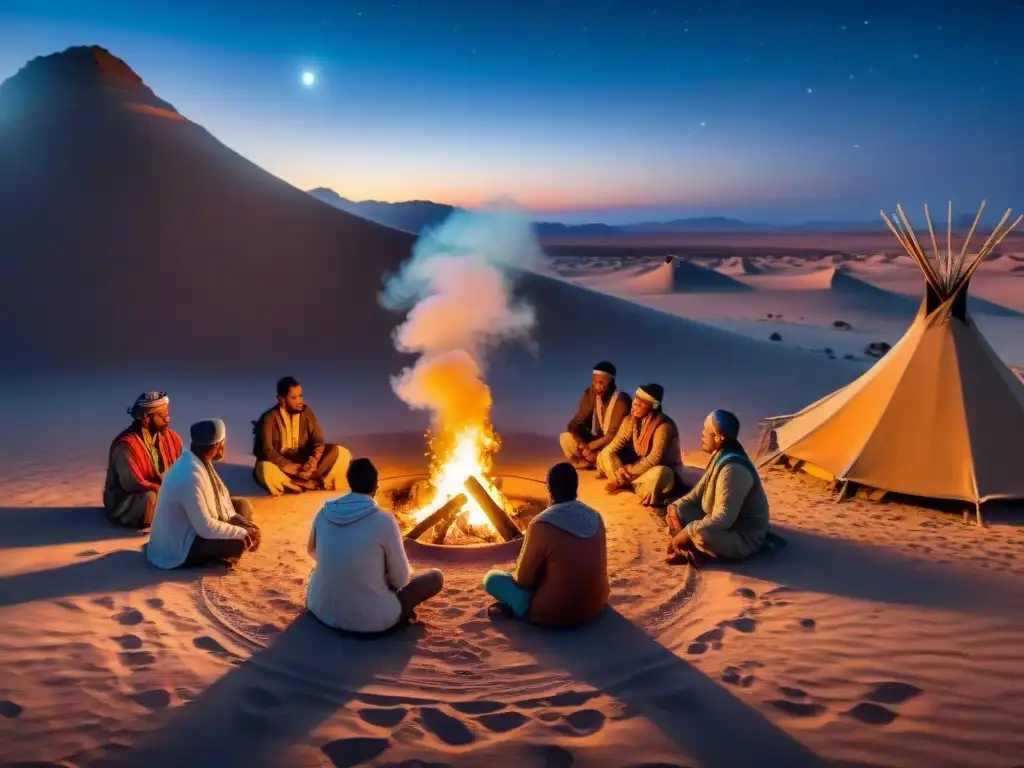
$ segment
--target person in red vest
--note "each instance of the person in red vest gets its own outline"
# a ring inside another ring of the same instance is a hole
[[[155,510],[157,498],[165,472],[182,454],[183,444],[179,435],[170,428],[169,398],[166,392],[147,392],[140,395],[128,412],[133,423],[113,440],[108,455],[108,464],[103,494],[103,502],[107,518],[116,524],[144,530],[150,526]]]

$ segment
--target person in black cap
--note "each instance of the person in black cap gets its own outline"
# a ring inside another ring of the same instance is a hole
[[[577,469],[589,469],[595,466],[598,454],[614,437],[630,408],[630,398],[616,387],[616,368],[611,362],[602,361],[593,366],[591,386],[584,390],[576,412],[568,424],[567,431],[560,435],[559,440],[563,452]]]
[[[252,506],[246,499],[232,498],[212,464],[224,458],[226,445],[226,430],[223,420],[213,419],[194,423],[190,429],[191,447],[166,473],[157,502],[147,552],[147,559],[157,567],[166,569],[217,562],[234,562],[246,551],[255,550],[260,543],[259,528],[252,523]]]
[[[662,410],[664,388],[655,382],[639,386],[633,401],[630,414],[623,422],[616,435],[598,456],[597,467],[599,475],[609,479],[605,489],[611,494],[630,488],[635,491],[642,504],[649,506],[663,506],[669,496],[682,490],[682,460],[678,431],[674,422]]]

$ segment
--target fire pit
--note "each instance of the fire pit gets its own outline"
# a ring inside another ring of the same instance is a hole
[[[382,507],[394,513],[405,536],[406,548],[409,553],[436,557],[446,551],[462,560],[479,558],[494,560],[515,555],[521,547],[523,534],[530,521],[548,505],[546,485],[538,480],[512,475],[499,476],[489,479],[470,475],[464,483],[465,490],[459,493],[444,492],[436,488],[429,475],[425,473],[386,478],[381,481],[377,498]]]

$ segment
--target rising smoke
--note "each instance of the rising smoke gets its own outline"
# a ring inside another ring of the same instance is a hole
[[[406,320],[394,330],[393,338],[397,350],[421,355],[415,363],[390,380],[395,393],[412,408],[430,410],[435,435],[459,435],[465,427],[489,424],[491,393],[485,381],[487,354],[503,341],[516,340],[530,345],[536,314],[527,302],[512,296],[517,270],[543,267],[545,259],[534,237],[530,219],[509,205],[501,202],[482,211],[457,211],[440,225],[421,234],[410,257],[397,274],[387,279],[380,301],[383,306],[394,311],[408,310]]]

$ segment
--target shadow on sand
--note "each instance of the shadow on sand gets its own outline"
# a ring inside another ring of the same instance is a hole
[[[724,570],[800,590],[862,600],[972,613],[989,613],[993,606],[1005,606],[1009,589],[1024,602],[1024,589],[1005,577],[973,570],[966,579],[960,566],[926,561],[864,543],[822,536],[801,530],[777,527],[777,531],[789,542],[783,550],[764,553],[743,562],[701,562],[701,570]]]
[[[139,739],[137,745],[92,764],[106,766],[215,766],[219,768],[283,765],[282,752],[306,737],[354,697],[379,674],[398,675],[407,664],[425,630],[418,624],[390,637],[366,640],[341,636],[304,613],[278,635],[271,644],[223,675],[193,701],[174,711],[158,729]],[[322,748],[336,766],[352,766],[364,763],[385,751],[390,744],[387,738],[355,738],[331,742]]]
[[[161,570],[149,564],[141,550],[127,550],[121,549],[98,557],[44,570],[12,575],[0,578],[0,607],[105,592],[118,593],[141,589],[161,583],[191,581],[195,580],[198,571],[185,569],[177,571]]]
[[[533,656],[543,665],[566,670],[573,678],[622,701],[647,718],[680,748],[689,763],[720,768],[761,765],[802,766],[825,766],[825,762],[763,716],[663,646],[610,607],[598,620],[587,627],[565,631],[543,631],[492,609],[492,621],[514,646]]]
[[[0,549],[56,545],[68,543],[86,543],[117,539],[138,539],[140,535],[138,531],[114,525],[107,520],[102,507],[22,507],[0,508]]]

